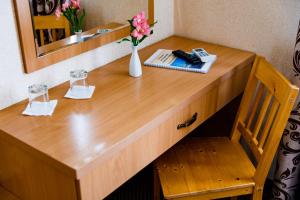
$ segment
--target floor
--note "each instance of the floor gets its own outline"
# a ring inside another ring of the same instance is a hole
[[[118,189],[106,198],[106,200],[152,200],[153,198],[152,192],[153,188],[153,178],[152,174],[153,170],[151,163],[150,165],[146,167],[139,173],[124,184]],[[228,105],[203,124],[190,133],[188,137],[199,137],[220,136],[229,136],[235,116],[236,112],[238,108],[241,97],[238,97]],[[264,196],[263,200],[269,200],[271,195],[272,182],[267,180],[265,187]],[[243,200],[247,200],[251,198],[246,196],[245,196],[238,199]],[[215,126],[216,123],[219,126]]]

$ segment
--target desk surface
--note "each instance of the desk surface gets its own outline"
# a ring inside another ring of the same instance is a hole
[[[172,114],[175,108],[186,101],[194,95],[227,77],[236,70],[252,63],[255,55],[253,53],[173,36],[146,48],[139,52],[142,62],[153,54],[158,48],[173,49],[179,48],[189,51],[193,48],[202,47],[211,53],[215,54],[219,57],[208,74],[186,72],[148,67],[143,67],[143,76],[139,78],[133,78],[128,75],[129,56],[122,58],[90,73],[88,78],[89,84],[97,86],[93,98],[89,100],[72,100],[63,98],[69,86],[68,82],[49,90],[50,99],[58,99],[58,105],[52,117],[32,117],[20,115],[26,106],[27,100],[0,111],[0,138],[4,137],[23,147],[36,152],[42,158],[62,168],[71,175],[77,178],[95,161],[99,162],[103,157],[119,149],[155,126]]]

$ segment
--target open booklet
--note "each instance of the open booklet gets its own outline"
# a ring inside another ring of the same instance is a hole
[[[172,50],[160,49],[159,49],[148,59],[144,62],[144,65],[154,67],[166,68],[179,70],[195,72],[203,73],[207,73],[216,59],[215,59],[210,62],[202,63],[195,65],[193,65],[189,63],[184,60],[173,55]]]

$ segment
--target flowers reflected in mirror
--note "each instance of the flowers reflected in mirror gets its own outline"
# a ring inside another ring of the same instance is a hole
[[[60,18],[61,16],[65,16],[69,22],[71,26],[72,35],[73,34],[82,32],[85,14],[85,10],[80,6],[80,0],[65,0],[65,1],[62,5],[62,6],[57,8],[55,14],[57,18]]]

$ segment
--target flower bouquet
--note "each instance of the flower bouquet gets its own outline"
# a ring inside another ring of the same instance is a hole
[[[139,13],[130,20],[128,20],[128,21],[130,25],[130,35],[131,39],[126,38],[122,39],[119,43],[126,41],[128,42],[132,42],[133,46],[137,46],[142,42],[149,36],[153,34],[153,30],[151,29],[154,25],[155,24],[150,25],[148,24],[145,13],[144,11],[143,11]]]
[[[131,42],[132,44],[132,55],[130,61],[129,70],[129,74],[134,77],[139,77],[142,75],[142,71],[141,64],[138,54],[138,45],[142,42],[149,36],[153,34],[153,32],[152,27],[153,27],[155,23],[151,25],[148,24],[144,10],[135,16],[130,20],[128,20],[128,21],[130,25],[130,40],[129,38],[125,38],[123,39],[119,42],[117,43],[127,42]]]
[[[55,14],[57,17],[58,18],[62,16],[62,15],[65,16],[71,25],[71,30],[73,34],[75,33],[82,32],[84,18],[85,16],[85,10],[80,8],[80,0],[65,0],[65,1],[62,5],[62,7],[58,7],[55,12]]]

